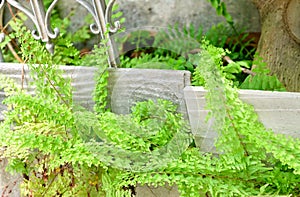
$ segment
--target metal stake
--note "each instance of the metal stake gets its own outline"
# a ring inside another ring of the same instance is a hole
[[[117,31],[120,27],[119,21],[112,23],[112,11],[113,5],[116,0],[110,0],[106,6],[105,0],[75,0],[87,9],[92,15],[94,19],[95,23],[90,25],[91,32],[95,34],[100,34],[101,39],[107,40],[108,52],[109,57],[108,62],[110,67],[116,67],[118,63],[118,53],[113,40],[110,36]],[[0,0],[0,10],[2,10],[5,2],[9,3],[12,6],[20,10],[28,16],[35,25],[37,30],[33,30],[32,34],[35,39],[40,40],[46,43],[46,47],[49,52],[53,54],[54,52],[54,45],[50,40],[57,38],[59,34],[59,28],[54,28],[53,32],[50,23],[51,13],[59,0],[53,0],[46,12],[44,8],[43,0],[30,0],[31,10],[23,6],[22,4],[15,0]]]
[[[112,33],[116,33],[120,27],[120,25],[119,21],[117,21],[112,24],[112,18],[111,20],[112,15],[112,11],[113,5],[115,2],[115,0],[110,0],[108,4],[106,6],[105,0],[77,0],[78,4],[79,3],[87,9],[92,15],[94,19],[95,23],[90,25],[91,32],[95,34],[100,34],[101,38],[102,39],[107,40],[108,51],[108,55],[109,57],[108,62],[110,67],[115,67],[117,66],[119,62],[118,57],[118,52],[115,46],[114,40],[110,37]]]
[[[14,0],[6,0],[6,1],[7,3],[23,12],[34,24],[37,30],[33,30],[32,33],[33,37],[38,40],[43,40],[41,41],[46,42],[46,47],[49,52],[53,54],[54,52],[54,46],[52,42],[51,43],[51,39],[58,37],[59,33],[59,29],[55,27],[54,31],[52,31],[50,23],[50,19],[51,13],[53,9],[58,1],[59,0],[54,0],[51,4],[46,13],[43,4],[43,0],[30,0],[31,10],[25,7],[21,4],[18,2]],[[1,9],[3,5],[4,7],[4,2],[5,0],[2,0],[1,5],[0,3]]]

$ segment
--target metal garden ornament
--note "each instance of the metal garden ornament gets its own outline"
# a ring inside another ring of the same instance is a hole
[[[58,0],[53,0],[47,10],[45,10],[43,0],[30,0],[30,6],[25,6],[24,3],[19,3],[25,1],[7,0],[0,0],[0,7],[1,13],[0,20],[3,20],[3,10],[6,3],[16,8],[26,14],[28,18],[32,21],[36,28],[37,29],[32,31],[32,36],[36,39],[46,43],[46,47],[49,52],[53,54],[54,52],[54,43],[51,41],[59,36],[59,30],[56,26],[53,30],[50,22],[51,14]],[[107,39],[108,50],[108,54],[109,58],[108,61],[110,67],[116,67],[118,54],[114,46],[114,42],[111,38],[110,35],[117,32],[120,27],[119,21],[112,23],[112,10],[115,0],[111,0],[106,4],[105,0],[75,0],[80,4],[86,8],[90,14],[92,14],[95,23],[90,25],[90,29],[93,34],[100,34],[101,39]],[[4,35],[2,32],[2,37]]]

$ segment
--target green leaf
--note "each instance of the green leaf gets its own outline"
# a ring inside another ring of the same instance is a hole
[[[221,0],[208,0],[214,8],[218,8],[220,1]]]
[[[243,67],[248,68],[250,68],[252,64],[252,61],[250,60],[244,60],[242,61],[236,61],[236,63]]]
[[[270,82],[269,78],[270,79],[269,77],[265,75],[266,76],[263,76],[261,77],[262,81],[262,88],[261,86],[262,90],[270,90],[270,84],[269,86]]]
[[[239,65],[240,64],[235,63],[232,63],[228,64],[228,65],[224,67],[223,71],[225,72],[232,73],[240,73],[242,71]]]
[[[223,7],[222,6],[218,6],[216,9],[216,11],[218,15],[222,15],[223,13]]]

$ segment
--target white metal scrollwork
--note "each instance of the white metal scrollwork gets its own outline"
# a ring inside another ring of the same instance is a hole
[[[110,37],[111,34],[117,32],[120,27],[119,21],[112,23],[112,9],[114,4],[116,0],[110,0],[106,5],[105,0],[75,0],[87,9],[89,13],[93,16],[95,23],[90,25],[90,29],[92,33],[96,34],[100,34],[101,39],[107,39],[108,50],[108,54],[109,58],[108,60],[110,67],[116,67],[118,60],[118,55],[114,42]],[[57,38],[59,35],[59,29],[55,28],[52,30],[50,21],[51,17],[51,13],[59,0],[53,0],[46,12],[44,8],[43,0],[30,0],[30,5],[31,9],[26,7],[18,1],[14,0],[0,0],[0,10],[3,10],[5,2],[18,9],[27,15],[30,20],[35,24],[36,30],[32,30],[32,34],[35,39],[40,40],[46,43],[46,48],[50,53],[54,53],[54,45],[51,40]]]
[[[95,23],[91,24],[90,27],[92,33],[101,35],[101,39],[105,39],[109,42],[107,43],[108,47],[109,63],[110,67],[114,67],[117,65],[118,61],[118,54],[113,39],[110,38],[110,34],[113,33],[117,32],[120,27],[120,25],[119,21],[112,23],[112,9],[115,2],[115,0],[110,0],[106,6],[105,0],[77,0],[77,2],[87,9],[89,13],[93,16]]]
[[[51,43],[51,39],[57,38],[59,34],[59,30],[60,29],[56,28],[52,31],[50,25],[50,19],[51,13],[53,9],[58,1],[59,0],[54,0],[51,4],[46,12],[45,11],[44,7],[43,2],[42,0],[30,0],[30,2],[31,10],[27,8],[17,1],[15,0],[6,0],[7,3],[23,12],[34,24],[37,30],[33,30],[32,33],[33,37],[38,40],[43,40],[41,41],[46,42],[46,47],[49,52],[52,53],[54,52],[54,46],[52,42]],[[2,0],[0,5],[2,9],[2,7],[6,4],[4,4],[5,0]]]

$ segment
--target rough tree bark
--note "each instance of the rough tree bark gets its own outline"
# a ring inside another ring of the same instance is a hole
[[[272,74],[275,74],[286,87],[288,91],[295,91],[300,92],[300,0],[252,0],[258,9],[261,17],[261,37],[259,42],[257,51],[267,64],[270,69]]]

